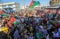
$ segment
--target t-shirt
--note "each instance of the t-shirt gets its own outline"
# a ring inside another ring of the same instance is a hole
[[[15,30],[13,37],[14,35],[14,39],[18,39],[19,37],[19,33],[17,29],[16,32]]]
[[[59,37],[59,33],[57,32],[51,32],[53,33],[53,37]]]

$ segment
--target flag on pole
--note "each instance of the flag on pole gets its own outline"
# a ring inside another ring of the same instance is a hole
[[[33,6],[41,5],[40,4],[40,2],[38,1],[36,1]]]
[[[33,5],[35,1],[32,1],[30,4],[30,6],[34,6]]]
[[[40,3],[39,1],[32,1],[30,4],[30,8],[33,8],[41,4]]]

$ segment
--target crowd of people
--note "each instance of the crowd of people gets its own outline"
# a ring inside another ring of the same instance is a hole
[[[46,13],[43,15],[39,17],[34,17],[33,15],[28,17],[29,16],[23,17],[19,16],[15,16],[12,12],[11,14],[4,15],[0,14],[0,39],[60,39],[60,14],[52,13]]]

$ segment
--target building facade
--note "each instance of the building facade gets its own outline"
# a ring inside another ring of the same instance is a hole
[[[55,5],[60,4],[60,0],[51,0],[50,3],[51,6],[57,6]]]
[[[0,9],[11,8],[14,10],[20,10],[20,4],[15,2],[9,2],[7,3],[1,3],[0,5]]]

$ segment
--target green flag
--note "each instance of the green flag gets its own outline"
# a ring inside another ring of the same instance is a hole
[[[39,1],[36,1],[33,6],[37,6],[41,4],[40,3]]]
[[[2,14],[2,16],[8,16],[8,14]]]
[[[40,5],[40,2],[39,1],[35,1],[33,5],[31,6],[30,7],[30,8],[34,8],[36,6]]]

